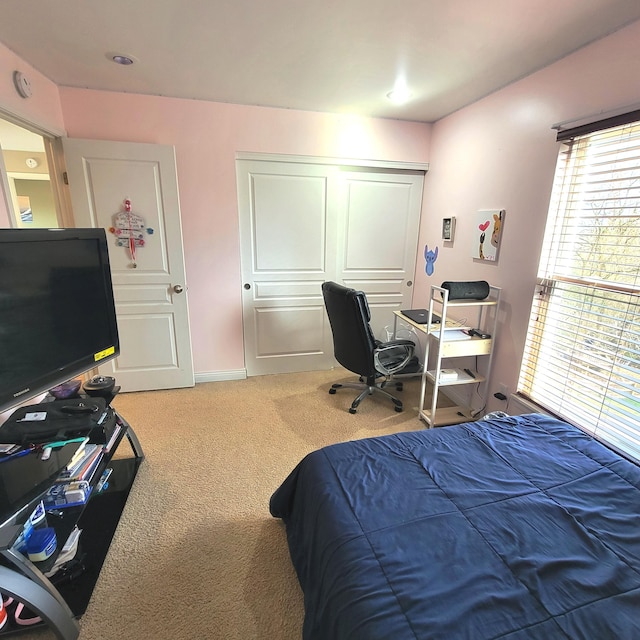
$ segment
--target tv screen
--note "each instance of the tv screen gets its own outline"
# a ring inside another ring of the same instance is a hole
[[[119,354],[119,342],[105,229],[0,229],[0,411],[16,406],[59,384],[101,365]]]

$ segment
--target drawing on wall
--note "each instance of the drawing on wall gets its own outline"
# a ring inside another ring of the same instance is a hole
[[[480,210],[476,216],[476,230],[473,235],[472,258],[487,261],[497,261],[505,215],[505,210]]]
[[[124,211],[114,214],[114,226],[110,227],[110,232],[116,234],[116,246],[128,248],[132,262],[131,266],[137,269],[136,254],[136,248],[145,246],[144,231],[149,234],[153,234],[153,228],[145,228],[146,224],[144,218],[140,215],[136,214],[131,211],[131,201],[128,199],[124,199]]]
[[[429,250],[428,245],[425,245],[424,255],[426,260],[425,269],[427,275],[429,276],[433,275],[434,271],[434,264],[437,258],[438,254],[438,247],[436,246],[434,250]]]

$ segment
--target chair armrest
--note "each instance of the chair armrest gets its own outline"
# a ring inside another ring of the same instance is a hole
[[[413,341],[404,339],[397,339],[399,340],[394,340],[382,342],[379,343],[376,348],[379,349],[383,349],[388,347],[401,346],[409,346],[415,348],[415,344]]]
[[[388,376],[399,371],[405,367],[414,355],[415,347],[414,341],[406,340],[393,340],[388,342],[380,343],[374,351],[374,362],[376,370]]]

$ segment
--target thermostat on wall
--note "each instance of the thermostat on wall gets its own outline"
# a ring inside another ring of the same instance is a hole
[[[442,239],[446,241],[453,241],[454,237],[455,227],[455,217],[451,217],[449,218],[443,218],[442,225]]]
[[[32,95],[32,91],[31,84],[27,77],[22,72],[15,70],[13,76],[15,87],[19,95],[24,98],[28,98]]]

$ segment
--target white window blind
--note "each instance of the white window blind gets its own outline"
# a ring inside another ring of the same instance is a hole
[[[538,275],[538,286],[533,304],[518,388],[520,393],[560,416],[640,459],[640,121],[576,137],[563,144],[559,157]]]

